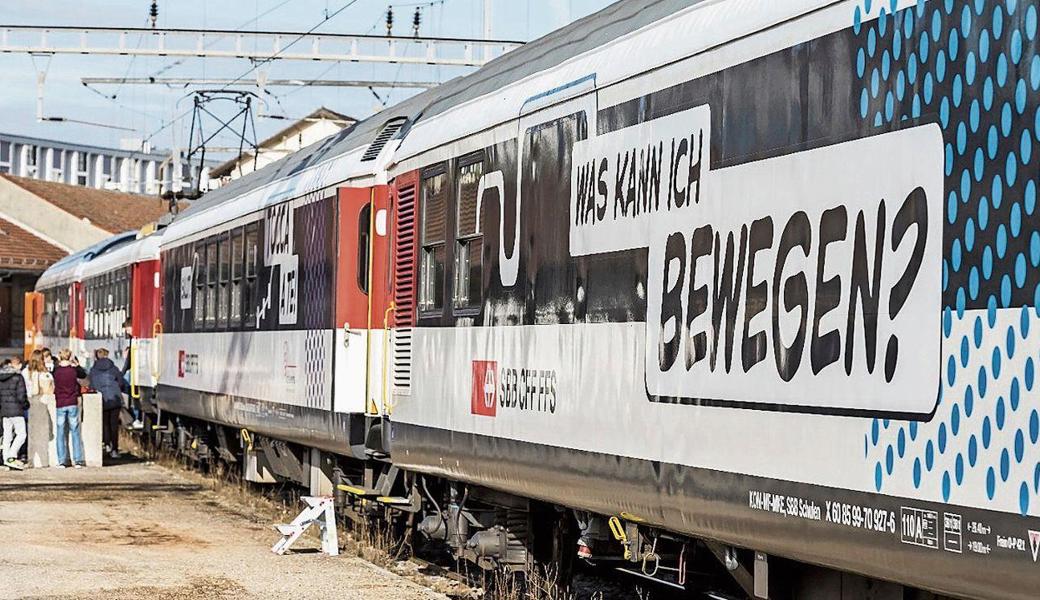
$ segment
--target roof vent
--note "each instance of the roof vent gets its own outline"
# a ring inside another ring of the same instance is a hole
[[[375,160],[385,146],[401,129],[407,121],[407,118],[394,118],[387,122],[379,133],[367,149],[360,160],[365,161]]]

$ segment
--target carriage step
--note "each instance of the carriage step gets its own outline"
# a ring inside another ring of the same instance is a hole
[[[317,525],[320,529],[322,552],[331,555],[338,555],[339,551],[334,508],[334,501],[332,497],[324,496],[305,496],[300,499],[308,506],[289,524],[279,524],[274,527],[282,537],[272,548],[272,552],[281,555],[288,551],[295,541],[312,525]]]
[[[361,487],[342,484],[337,485],[337,490],[343,491],[349,494],[357,496],[379,496],[379,492],[376,490],[372,490]]]
[[[413,501],[409,498],[403,497],[379,496],[375,500],[380,503],[390,505],[411,505]]]

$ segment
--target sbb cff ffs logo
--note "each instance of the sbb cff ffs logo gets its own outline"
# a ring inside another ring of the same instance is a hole
[[[178,378],[184,378],[187,374],[195,375],[199,374],[199,358],[197,354],[189,353],[181,349],[178,353],[178,365],[177,374]]]
[[[499,368],[497,361],[473,360],[472,368],[471,414],[495,417],[499,406],[505,410],[515,410],[528,413],[545,413],[554,414],[556,410],[557,388],[557,372],[551,369],[515,368],[506,366]]]
[[[496,417],[498,383],[497,378],[498,369],[496,361],[486,361],[474,360],[472,364],[471,414]]]

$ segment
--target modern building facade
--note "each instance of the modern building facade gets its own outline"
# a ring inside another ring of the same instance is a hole
[[[0,132],[0,174],[9,174],[31,179],[131,193],[154,195],[170,189],[179,190],[187,179],[189,172],[185,163],[171,159],[170,155],[158,152],[145,152],[84,145],[4,133]]]

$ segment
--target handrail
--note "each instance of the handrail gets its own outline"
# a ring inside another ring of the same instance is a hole
[[[131,339],[129,348],[130,358],[130,396],[134,399],[140,399],[141,397],[137,373],[137,344]]]
[[[392,312],[396,310],[395,302],[391,301],[384,314],[383,358],[382,365],[382,396],[383,414],[389,416],[393,410],[393,406],[387,399],[389,384],[387,376],[388,368],[388,356],[389,350],[391,329],[389,325],[389,317]]]
[[[155,382],[157,384],[161,374],[161,351],[163,328],[161,321],[157,318],[152,325],[152,333],[154,341],[153,343],[152,375]]]

